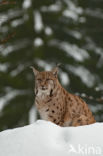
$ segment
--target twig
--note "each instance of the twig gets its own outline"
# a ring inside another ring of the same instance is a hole
[[[12,4],[16,4],[16,1],[12,1],[4,0],[0,2],[0,6],[5,5]]]
[[[8,35],[5,39],[1,40],[0,39],[0,44],[2,44],[6,43],[9,39],[13,38],[16,34],[16,32],[12,32],[14,33]]]

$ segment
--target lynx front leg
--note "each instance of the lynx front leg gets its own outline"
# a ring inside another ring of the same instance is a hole
[[[50,121],[56,124],[56,125],[63,126],[63,121],[59,120],[58,119],[58,118],[51,116],[49,116],[48,119],[48,121]]]

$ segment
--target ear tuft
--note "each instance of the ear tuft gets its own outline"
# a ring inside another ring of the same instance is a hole
[[[60,63],[58,63],[56,66],[59,68],[60,67],[64,64]]]
[[[54,68],[52,71],[54,76],[57,78],[58,71],[58,67]]]
[[[29,67],[32,69],[35,76],[40,72],[37,70],[32,66]]]

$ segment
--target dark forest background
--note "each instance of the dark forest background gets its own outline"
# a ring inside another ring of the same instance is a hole
[[[89,105],[97,121],[103,122],[103,52],[103,0],[15,0],[1,0],[0,3],[0,130],[4,130],[10,128],[18,127],[32,123],[39,117],[35,109],[34,104],[34,76],[29,66],[33,65],[36,68],[40,70],[49,70],[54,67],[58,63],[62,63],[59,74],[59,77],[62,84],[69,92],[80,95]]]

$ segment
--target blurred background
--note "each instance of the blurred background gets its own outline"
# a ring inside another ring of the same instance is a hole
[[[32,70],[28,67],[32,65],[40,71],[45,70],[49,70],[53,68],[57,63],[62,63],[59,73],[59,77],[60,81],[65,88],[71,93],[76,94],[80,96],[88,103],[90,108],[95,116],[97,121],[102,122],[103,120],[103,0],[15,0],[0,0],[0,131],[7,129],[26,125],[32,123],[39,118],[39,116],[35,108],[34,103],[34,84],[35,80]]]

